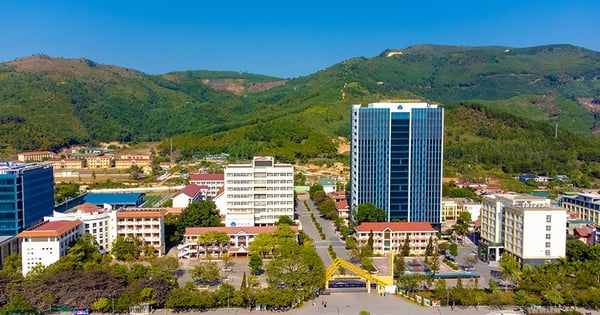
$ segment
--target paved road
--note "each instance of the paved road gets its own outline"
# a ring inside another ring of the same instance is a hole
[[[321,259],[327,268],[332,262],[332,260],[327,249],[331,244],[338,257],[348,260],[349,256],[345,248],[345,243],[341,241],[334,228],[333,223],[320,217],[318,210],[310,200],[299,197],[299,199],[296,211],[304,232],[314,240],[314,245]],[[320,235],[311,218],[311,214],[313,214],[326,236],[326,240],[322,240]],[[309,205],[310,211],[304,206],[304,200]]]
[[[511,308],[493,310],[486,307],[480,307],[476,310],[474,307],[464,308],[455,307],[453,310],[447,307],[425,307],[393,295],[381,296],[375,293],[352,292],[354,293],[333,293],[328,296],[322,296],[316,299],[314,307],[311,300],[300,307],[289,311],[283,314],[299,315],[318,314],[357,315],[362,310],[368,311],[373,315],[404,314],[419,315],[438,315],[447,314],[464,315],[487,314],[491,315],[500,314],[509,315],[518,313],[513,312]],[[248,309],[217,309],[206,312],[206,314],[224,315],[229,314],[268,314],[272,312],[259,312],[255,310],[251,311]],[[165,312],[161,310],[154,312],[160,315],[162,313],[172,315],[169,311]],[[321,304],[327,302],[327,307]],[[186,313],[177,313],[181,315],[186,315]]]

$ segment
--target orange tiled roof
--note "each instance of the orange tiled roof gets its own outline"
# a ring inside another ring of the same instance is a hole
[[[358,226],[354,228],[359,232],[370,232],[368,231],[381,232],[386,229],[390,229],[392,231],[402,232],[403,231],[412,231],[416,232],[423,231],[436,231],[429,222],[363,222]]]
[[[31,230],[23,231],[16,236],[20,238],[27,237],[41,237],[56,236],[60,236],[66,233],[70,230],[82,224],[82,221],[78,220],[59,220],[55,221],[48,221],[38,226]]]
[[[236,234],[240,232],[244,232],[248,234],[254,235],[262,233],[272,233],[276,230],[277,226],[270,226],[258,227],[252,226],[250,227],[189,227],[185,229],[185,234],[186,236],[203,234],[212,231],[220,232],[224,232],[229,235]],[[293,231],[297,233],[298,231],[298,226],[289,226]]]
[[[164,217],[167,212],[164,208],[127,208],[123,210],[118,212],[117,213],[117,218],[141,218],[160,217]]]

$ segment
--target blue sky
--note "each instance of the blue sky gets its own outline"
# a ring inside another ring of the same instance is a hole
[[[600,1],[516,1],[507,0],[451,1],[331,1],[323,0],[285,1],[234,0],[182,1],[112,1],[48,1],[0,0],[0,62],[39,53],[66,58],[88,58],[97,62],[132,68],[151,74],[182,70],[221,70],[242,71],[290,78],[307,75],[352,57],[372,57],[389,48],[402,48],[419,44],[440,44],[474,46],[496,45],[522,47],[550,44],[572,44],[600,52],[600,27],[597,23],[600,12]]]

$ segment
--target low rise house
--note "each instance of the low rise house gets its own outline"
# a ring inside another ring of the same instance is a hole
[[[24,162],[41,162],[52,159],[56,156],[54,153],[50,151],[30,151],[26,152],[22,152],[17,155],[19,161]]]
[[[335,192],[337,190],[336,181],[330,178],[322,178],[318,180],[318,184],[322,186],[323,188],[323,190],[326,194]]]
[[[192,183],[185,187],[172,198],[172,204],[174,208],[185,208],[189,206],[192,202],[202,201],[203,197],[202,191],[204,187],[205,192],[209,188],[206,186],[200,186]]]
[[[360,246],[366,245],[372,232],[373,235],[373,246],[374,254],[388,254],[390,251],[395,254],[401,253],[406,240],[409,240],[410,255],[424,255],[429,242],[433,242],[434,247],[437,243],[437,231],[433,228],[429,222],[364,222],[354,228],[354,236],[356,243]]]
[[[15,236],[0,236],[0,269],[2,269],[4,265],[4,261],[9,255],[19,253],[19,245],[18,238]]]

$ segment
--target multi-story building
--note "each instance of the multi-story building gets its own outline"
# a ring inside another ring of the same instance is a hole
[[[190,184],[195,184],[199,186],[208,186],[206,194],[208,200],[213,200],[217,195],[220,189],[224,187],[225,183],[225,174],[192,174],[190,177]]]
[[[112,209],[111,207],[105,208],[89,203],[85,203],[77,206],[74,212],[63,213],[61,212],[54,212],[53,217],[46,217],[45,219],[50,221],[59,220],[79,220],[83,222],[85,231],[93,236],[98,243],[99,249],[102,252],[108,251],[113,240],[109,236],[110,217],[109,213]]]
[[[419,255],[424,254],[430,240],[435,249],[437,246],[437,231],[433,228],[429,222],[364,222],[354,228],[354,236],[357,245],[362,246],[367,245],[371,232],[373,235],[373,248],[374,254],[386,254],[390,252],[397,254],[401,253],[406,240],[409,239],[410,254]]]
[[[218,256],[227,253],[233,256],[246,256],[249,252],[249,247],[251,243],[258,234],[265,233],[271,234],[276,231],[277,226],[249,227],[194,227],[186,228],[182,245],[178,245],[179,253],[179,258],[193,259],[201,257]],[[223,232],[227,234],[230,239],[229,243],[224,246],[218,246],[215,244],[200,244],[198,241],[201,235],[209,232]],[[290,226],[291,229],[298,235],[298,226]]]
[[[47,266],[59,260],[61,256],[66,255],[68,247],[82,236],[84,232],[83,222],[77,220],[60,220],[45,222],[34,228],[21,232],[17,236],[21,241],[22,271],[22,275],[27,275],[32,269],[39,264],[43,266]]]
[[[60,158],[62,159],[51,159],[47,161],[47,163],[52,164],[53,168],[56,169],[82,169],[84,166],[84,160],[82,159],[68,158],[70,159],[64,158]]]
[[[88,157],[85,159],[87,168],[94,169],[94,168],[101,169],[108,169],[112,167],[112,162],[113,158],[110,156],[91,156],[93,157]]]
[[[575,212],[579,220],[584,220],[593,222],[595,224],[600,226],[600,194],[577,194],[579,195],[567,196],[562,196],[561,201],[562,207],[566,209],[570,212]]]
[[[229,164],[225,170],[225,197],[227,206],[226,215],[226,226],[263,226],[274,225],[282,215],[294,220],[294,172],[292,164],[275,164],[274,157],[254,157],[252,164]]]
[[[166,211],[161,208],[123,208],[109,212],[110,217],[109,228],[109,238],[114,241],[117,237],[128,238],[134,238],[143,240],[148,245],[154,247],[156,255],[161,256],[165,254],[164,218]]]
[[[115,159],[115,168],[118,169],[127,169],[132,167],[133,166],[137,166],[144,170],[145,173],[147,169],[151,169],[152,165],[152,160],[148,159],[135,159],[129,158],[131,159]]]
[[[51,159],[53,159],[55,155],[53,152],[49,151],[31,151],[29,152],[22,152],[17,155],[19,161],[24,162],[42,162]]]
[[[499,261],[503,252],[511,255],[522,265],[538,265],[565,257],[566,243],[566,221],[567,217],[565,209],[552,205],[549,199],[535,196],[523,195],[490,195],[484,197],[481,214],[481,227],[480,258],[489,262]]]
[[[406,102],[397,103],[373,103],[365,107],[353,105],[351,111],[351,208],[354,212],[359,204],[372,203],[386,212],[386,221],[403,220],[413,222],[429,222],[438,227],[441,223],[442,174],[443,148],[443,108],[428,103]]]
[[[0,236],[14,236],[28,227],[34,224],[41,223],[44,217],[52,214],[54,206],[54,196],[53,169],[51,165],[46,163],[26,163],[0,162]]]
[[[463,212],[468,212],[471,216],[471,221],[475,221],[479,219],[480,214],[481,210],[481,203],[468,198],[443,198],[441,203],[442,211],[442,219],[443,227],[448,228],[455,224],[459,218],[460,214]]]

